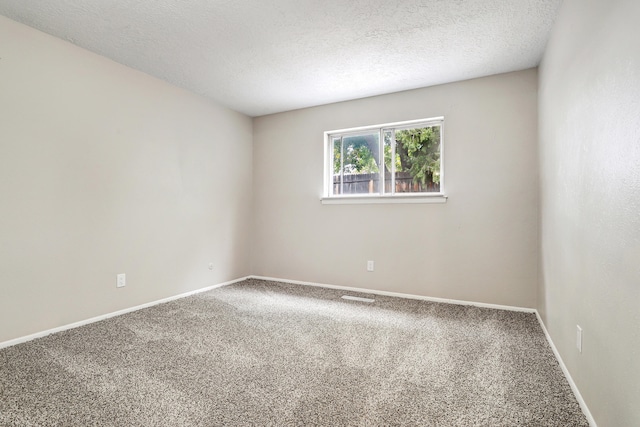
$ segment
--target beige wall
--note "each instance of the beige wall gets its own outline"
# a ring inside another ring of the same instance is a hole
[[[254,120],[254,230],[252,268],[253,274],[289,279],[516,306],[535,307],[537,272],[537,70],[519,72],[260,117]],[[351,127],[431,117],[445,116],[445,159],[447,204],[322,205],[319,199],[322,192],[323,166],[323,131]],[[366,272],[366,260],[375,260],[375,272]]]
[[[249,274],[252,136],[251,119],[138,72],[0,16],[0,268],[0,342],[214,284]],[[128,287],[115,289],[116,273],[127,273]],[[209,261],[214,263],[214,271],[207,270]]]
[[[638,29],[640,18],[640,2],[629,0],[567,0],[562,8],[541,67],[540,92],[541,233],[540,310],[549,331],[563,359],[599,426],[640,426],[640,40]],[[579,354],[575,344],[577,323],[584,329],[583,352]]]

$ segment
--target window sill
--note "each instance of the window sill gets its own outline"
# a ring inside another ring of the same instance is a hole
[[[446,203],[448,197],[442,194],[434,194],[435,195],[389,196],[354,196],[342,197],[338,196],[321,198],[321,203],[324,204],[416,204],[439,203]]]

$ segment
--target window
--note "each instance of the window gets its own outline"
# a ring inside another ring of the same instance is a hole
[[[325,189],[323,201],[356,200],[367,202],[387,202],[401,199],[412,202],[445,201],[443,189],[442,142],[443,118],[437,118],[325,132]]]

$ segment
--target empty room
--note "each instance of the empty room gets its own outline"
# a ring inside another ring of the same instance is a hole
[[[0,426],[640,426],[640,26],[640,0],[357,0],[353,1],[159,0],[0,0]]]

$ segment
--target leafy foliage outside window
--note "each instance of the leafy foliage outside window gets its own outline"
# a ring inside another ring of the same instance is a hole
[[[440,179],[440,126],[432,126],[428,127],[400,130],[395,132],[396,146],[396,172],[409,171],[413,179],[425,184],[429,181],[435,183],[439,183]],[[390,163],[386,168],[391,171]]]
[[[341,162],[342,152],[344,151],[344,172],[348,174],[357,173],[375,173],[379,172],[376,156],[373,155],[378,151],[378,138],[372,137],[372,135],[364,135],[366,136],[344,137],[344,150],[338,149],[334,151],[334,173],[339,175],[341,168]]]

